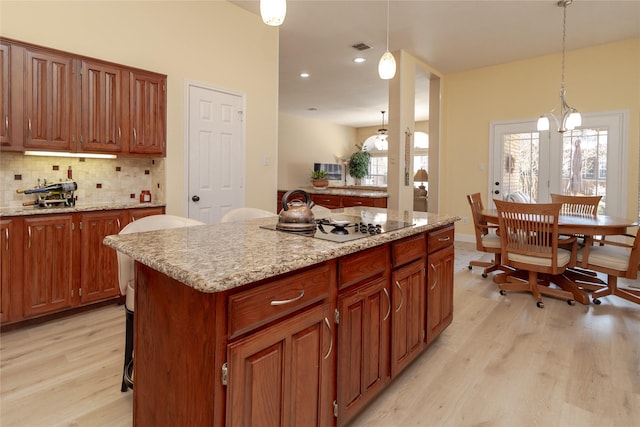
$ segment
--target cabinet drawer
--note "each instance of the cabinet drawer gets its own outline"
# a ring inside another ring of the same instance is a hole
[[[424,233],[416,236],[412,236],[393,243],[391,248],[392,254],[392,262],[394,267],[405,264],[410,261],[420,258],[426,254],[426,241]]]
[[[340,206],[340,196],[332,195],[318,195],[314,194],[312,197],[313,202],[318,205],[332,209],[339,208]]]
[[[328,297],[332,279],[333,264],[327,264],[320,267],[265,284],[249,290],[230,295],[228,302],[229,338],[231,339],[270,322]]]
[[[428,252],[432,253],[440,249],[454,244],[454,226],[450,225],[436,230],[430,231],[428,234]]]
[[[378,274],[384,273],[387,269],[389,264],[389,252],[388,245],[382,245],[354,254],[343,257],[338,262],[338,288],[343,289],[351,285]]]

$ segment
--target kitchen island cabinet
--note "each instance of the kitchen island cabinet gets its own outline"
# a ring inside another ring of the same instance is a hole
[[[427,344],[431,343],[453,320],[453,300],[454,232],[453,226],[447,226],[429,234],[428,243],[428,258],[427,313]]]
[[[397,344],[401,362],[398,372],[425,349],[427,265],[426,241],[430,233],[452,225],[459,217],[413,212],[413,226],[344,243],[338,243],[260,228],[273,222],[273,218],[128,235],[107,236],[105,244],[136,259],[135,373],[134,425],[262,425],[344,425],[391,382],[391,349]],[[390,220],[406,219],[403,212],[372,208],[346,208],[344,213],[367,216],[386,214]],[[389,296],[391,272],[405,295]],[[392,332],[390,321],[396,309],[398,331]],[[356,371],[347,378],[343,376],[350,370]],[[400,331],[405,325],[410,331]]]

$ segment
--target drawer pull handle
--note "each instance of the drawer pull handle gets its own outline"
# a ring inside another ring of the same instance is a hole
[[[118,218],[116,220],[117,222],[117,226],[119,231],[121,231],[121,226],[120,219]]]
[[[5,114],[5,132],[8,133],[9,133],[9,118],[7,114]]]
[[[437,272],[436,268],[434,264],[430,264],[431,267],[434,273],[434,282],[432,286],[431,285],[431,290],[435,289],[435,288],[437,284],[438,276],[437,277]]]
[[[134,145],[134,146],[137,145],[137,133],[135,128],[133,128]]]
[[[31,139],[32,125],[31,118],[28,118],[28,138]]]
[[[383,288],[384,293],[386,296],[388,303],[388,310],[386,314],[383,319],[385,321],[389,318],[391,311],[391,302],[389,293],[386,288]]]
[[[324,320],[325,324],[327,327],[329,331],[330,336],[329,339],[329,348],[327,353],[324,357],[325,360],[329,358],[330,354],[332,353],[333,341],[333,332],[329,321],[327,317],[325,317]]]
[[[439,243],[440,242],[443,242],[451,240],[450,236],[448,236],[444,238],[438,238]]]
[[[402,307],[404,302],[404,298],[401,286],[398,281],[395,281],[395,284],[400,294],[400,303],[398,307],[396,308],[395,312],[399,312]]]
[[[291,299],[285,300],[275,300],[270,303],[273,306],[285,305],[299,300],[304,297],[304,290],[301,290],[299,295],[296,297]]]
[[[5,231],[5,251],[8,251],[9,249],[9,228],[6,228]]]
[[[31,237],[32,235],[31,226],[28,226],[28,248],[31,248]]]

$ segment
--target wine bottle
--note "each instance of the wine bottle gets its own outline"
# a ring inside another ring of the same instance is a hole
[[[54,184],[46,185],[41,187],[29,189],[22,189],[16,190],[18,193],[31,194],[53,192],[66,192],[75,191],[77,188],[77,183],[73,181],[67,181]]]

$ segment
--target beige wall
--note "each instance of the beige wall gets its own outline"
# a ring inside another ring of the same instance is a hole
[[[285,114],[279,114],[278,145],[278,180],[277,184],[279,189],[287,190],[310,185],[310,176],[314,162],[325,163],[340,163],[340,159],[347,157],[355,151],[356,135],[356,128],[338,125],[318,120],[301,118]]]
[[[557,54],[454,74],[445,76],[443,94],[444,115],[443,120],[444,125],[441,164],[441,201],[440,212],[467,217],[471,216],[465,194],[480,192],[485,201],[488,193],[489,127],[492,121],[523,119],[534,119],[554,106],[559,99],[561,57]],[[566,90],[569,103],[584,113],[619,110],[629,110],[627,216],[634,219],[637,215],[638,197],[638,176],[640,132],[640,38],[568,52],[566,58]],[[472,225],[458,223],[456,233],[473,235]],[[482,162],[484,170],[479,169]]]
[[[247,151],[246,205],[273,210],[276,197],[276,162],[264,165],[265,156],[276,159],[278,67],[277,29],[263,24],[259,17],[224,1],[103,1],[99,2],[29,1],[1,1],[0,6],[0,29],[2,36],[167,74],[168,88],[166,181],[167,213],[186,214],[184,147],[184,80],[191,80],[246,94],[245,114]]]

